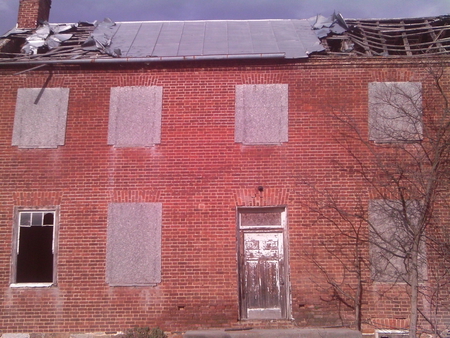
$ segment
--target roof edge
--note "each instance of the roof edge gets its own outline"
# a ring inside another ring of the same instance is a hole
[[[220,60],[230,59],[231,60],[254,59],[286,59],[285,53],[272,53],[268,54],[248,54],[226,55],[209,55],[199,56],[155,57],[131,58],[102,58],[82,59],[48,60],[36,60],[1,62],[0,60],[0,67],[4,65],[28,65],[61,64],[91,64],[124,63],[145,63],[158,62],[189,61]],[[302,58],[308,58],[306,56]]]

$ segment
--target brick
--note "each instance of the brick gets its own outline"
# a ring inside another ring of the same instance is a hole
[[[352,310],[339,309],[339,304],[306,255],[313,254],[336,276],[344,275],[342,267],[320,243],[332,241],[335,248],[346,241],[329,223],[313,214],[306,205],[315,198],[305,182],[334,191],[343,203],[355,206],[355,196],[361,193],[362,182],[356,176],[357,167],[349,154],[342,151],[339,125],[330,118],[331,108],[355,120],[361,132],[367,136],[367,89],[370,81],[414,81],[425,76],[423,68],[400,61],[358,63],[347,60],[320,61],[313,58],[300,63],[228,61],[224,62],[163,63],[156,65],[125,65],[119,68],[105,65],[67,66],[55,65],[48,88],[70,87],[65,144],[55,149],[20,149],[11,145],[17,89],[42,87],[48,77],[48,71],[37,70],[17,76],[13,74],[22,68],[0,69],[0,116],[0,326],[4,332],[113,332],[139,326],[159,327],[171,332],[205,328],[221,328],[245,325],[258,327],[323,326],[353,324]],[[257,207],[286,206],[288,215],[289,270],[293,321],[236,323],[239,317],[236,207]],[[111,287],[105,283],[106,265],[107,211],[109,203],[162,203],[161,283],[156,286],[130,287]],[[60,206],[58,243],[57,286],[48,288],[10,288],[14,206],[33,207],[50,205]],[[247,146],[234,142],[235,89],[238,84],[288,84],[289,108],[289,141],[280,145]],[[151,147],[116,148],[107,144],[110,88],[119,86],[163,86],[161,142]],[[364,295],[363,315],[368,325],[395,328],[407,326],[408,306],[403,287],[371,283],[369,269],[363,273],[369,289]],[[443,219],[449,219],[449,210],[438,210]],[[362,197],[368,202],[371,192],[365,189]],[[440,313],[441,318],[448,318],[448,313]],[[424,88],[430,88],[432,83],[424,83]]]

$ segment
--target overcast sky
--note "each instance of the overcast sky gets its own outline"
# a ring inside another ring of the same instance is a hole
[[[114,21],[190,20],[207,19],[240,19],[295,18],[306,19],[319,14],[330,16],[334,11],[339,12],[346,18],[400,18],[434,16],[446,14],[450,14],[450,0],[304,0],[53,0],[50,16],[50,22],[57,23],[102,20],[107,16]],[[19,0],[0,0],[0,35],[16,25]]]

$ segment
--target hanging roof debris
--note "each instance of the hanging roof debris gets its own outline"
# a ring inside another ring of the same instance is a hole
[[[50,24],[46,22],[35,30],[12,29],[0,38],[0,63],[13,61],[30,63],[36,60],[67,59],[74,59],[82,57],[88,53],[80,47],[89,37],[96,27],[93,23],[82,22],[75,24]]]
[[[108,19],[92,25],[82,24],[74,25],[66,32],[72,34],[70,38],[60,42],[58,46],[47,44],[50,37],[53,41],[58,35],[52,33],[50,24],[31,32],[12,32],[3,37],[10,40],[27,40],[24,49],[13,51],[2,50],[0,57],[0,64],[6,61],[25,62],[51,60],[59,60],[120,58],[130,60],[135,59],[151,61],[209,59],[250,58],[307,58],[309,54],[324,51],[324,48],[312,30],[307,20],[230,20],[194,21],[125,22],[116,23]]]
[[[424,18],[389,19],[345,19],[339,14],[334,13],[330,18],[319,16],[306,20],[289,19],[271,20],[233,20],[187,21],[123,22],[116,23],[108,19],[101,22],[69,24],[52,24],[46,23],[34,30],[13,29],[0,38],[0,64],[23,63],[93,62],[131,62],[208,59],[253,58],[277,58],[294,59],[305,58],[315,55],[383,57],[396,56],[417,56],[445,54],[450,52],[450,15]]]
[[[312,28],[315,32],[318,38],[324,38],[332,34],[342,34],[348,30],[348,27],[344,19],[341,14],[334,13],[331,17],[327,17],[320,15],[313,17],[308,20]]]

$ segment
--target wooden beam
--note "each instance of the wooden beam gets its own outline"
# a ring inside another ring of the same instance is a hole
[[[382,35],[378,34],[379,38],[383,48],[383,51],[385,55],[389,55],[389,52],[386,44],[386,40]],[[377,25],[379,25],[379,21],[377,21]]]
[[[357,21],[357,26],[360,30],[362,34],[363,39],[365,43],[363,46],[364,50],[365,50],[367,55],[372,56],[373,56],[372,51],[368,47],[368,43],[367,38],[365,32],[365,31],[362,27],[359,21]]]
[[[408,39],[406,34],[403,30],[402,35],[402,37],[405,49],[407,55],[411,56],[412,54]],[[401,21],[401,23],[403,26],[404,29],[404,21]]]
[[[442,29],[439,33],[439,35],[436,35],[436,34],[432,28],[432,26],[430,25],[428,20],[424,20],[428,28],[429,26],[429,33],[433,40],[428,49],[431,49],[434,43],[438,47],[441,52],[445,51],[445,47],[444,49],[439,39],[440,36],[444,30]]]

